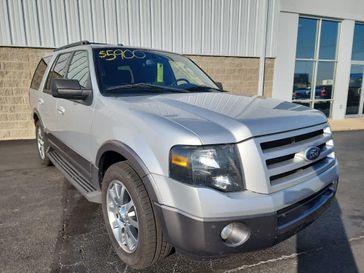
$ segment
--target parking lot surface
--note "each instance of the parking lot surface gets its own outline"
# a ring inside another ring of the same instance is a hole
[[[7,141],[0,144],[0,273],[20,272],[22,273],[63,272],[137,272],[122,263],[114,252],[108,239],[101,214],[101,206],[88,202],[70,185],[54,167],[40,167],[34,141]],[[335,133],[335,142],[340,165],[341,178],[336,199],[328,210],[315,222],[297,235],[273,247],[260,251],[239,254],[216,260],[202,261],[195,261],[178,254],[174,254],[143,272],[305,272],[364,272],[364,131]]]

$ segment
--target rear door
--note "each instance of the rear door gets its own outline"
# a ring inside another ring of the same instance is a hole
[[[93,117],[93,99],[91,94],[85,101],[64,99],[57,99],[57,116],[59,123],[59,129],[57,132],[57,136],[61,142],[68,147],[68,155],[74,162],[85,177],[89,177],[90,173],[90,164],[91,158],[90,145],[92,136],[90,134]],[[89,58],[88,50],[79,50],[74,52],[73,51],[65,77],[67,79],[71,79],[78,80],[81,87],[85,89],[92,89],[90,77]]]
[[[55,134],[57,130],[58,124],[57,126],[56,103],[57,99],[52,96],[50,88],[52,80],[58,78],[63,78],[66,70],[67,64],[71,55],[70,53],[64,53],[56,57],[56,61],[53,64],[43,88],[43,91],[39,93],[38,100],[38,112],[39,110],[41,120],[45,129],[46,133]]]

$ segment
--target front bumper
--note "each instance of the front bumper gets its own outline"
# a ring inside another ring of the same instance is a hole
[[[245,217],[232,217],[225,219],[210,221],[205,221],[202,219],[188,215],[175,209],[165,206],[156,204],[156,210],[160,218],[164,233],[170,243],[179,251],[192,256],[205,257],[221,256],[230,253],[255,250],[265,248],[273,245],[291,236],[311,223],[327,208],[334,197],[336,192],[337,181],[326,186],[321,190],[294,204],[272,213],[261,215]],[[227,225],[233,222],[238,222],[242,223],[248,227],[250,231],[250,237],[245,243],[236,247],[227,246],[221,238],[221,230]]]

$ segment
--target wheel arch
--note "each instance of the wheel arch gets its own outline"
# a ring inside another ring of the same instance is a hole
[[[35,109],[32,111],[32,116],[34,123],[34,125],[39,121],[42,123],[39,112]]]
[[[142,180],[152,202],[157,202],[158,200],[153,184],[152,177],[150,176],[150,172],[143,161],[135,151],[127,145],[119,141],[115,140],[105,142],[98,151],[96,156],[95,165],[98,169],[98,182],[101,187],[103,177],[108,167],[117,162],[124,161],[128,161],[128,163],[135,171]],[[111,160],[109,156],[114,157]]]

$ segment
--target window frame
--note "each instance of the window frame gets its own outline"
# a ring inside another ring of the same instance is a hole
[[[296,68],[296,61],[308,61],[313,63],[312,78],[312,82],[311,89],[310,98],[305,100],[301,99],[296,100],[292,99],[292,102],[309,104],[311,108],[315,109],[316,102],[330,102],[330,106],[328,118],[332,116],[332,107],[334,98],[335,90],[335,81],[338,59],[338,47],[340,38],[341,20],[337,19],[319,17],[303,15],[300,15],[299,18],[310,19],[317,20],[316,33],[316,37],[314,49],[314,54],[313,58],[297,58],[295,54],[295,70]],[[338,24],[336,42],[336,50],[334,59],[319,59],[321,38],[322,22],[327,21],[337,22]],[[323,62],[334,63],[333,76],[333,80],[331,94],[331,99],[317,99],[315,98],[317,82],[317,75],[319,63],[324,63]],[[296,55],[297,53],[297,44],[296,46]],[[294,91],[292,86],[292,88],[292,94]]]
[[[358,113],[356,114],[346,114],[347,108],[345,111],[345,117],[363,117],[364,115],[364,90],[363,92],[364,84],[364,80],[362,83],[362,89],[358,108]],[[350,73],[353,65],[359,65],[364,66],[364,60],[361,60],[353,59],[353,49],[352,47],[351,58],[350,69]],[[354,26],[353,41],[354,43],[355,33],[355,25],[363,25],[364,27],[364,22],[362,21],[355,21]],[[347,106],[347,100],[346,102],[346,108]],[[350,75],[349,76],[349,82],[350,80]],[[348,89],[347,92],[349,91]]]

